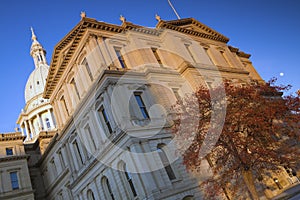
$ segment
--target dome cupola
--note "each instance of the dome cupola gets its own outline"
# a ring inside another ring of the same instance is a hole
[[[48,73],[49,67],[47,64],[46,57],[46,52],[42,46],[37,40],[37,38],[32,28],[31,27],[32,37],[32,43],[31,47],[30,54],[33,58],[35,67],[34,71],[30,74],[29,78],[28,78],[25,90],[25,99],[26,103],[32,99],[42,94],[44,90]]]

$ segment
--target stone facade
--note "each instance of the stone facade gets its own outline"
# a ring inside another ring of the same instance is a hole
[[[176,152],[172,131],[173,115],[171,107],[178,99],[194,92],[199,84],[206,84],[209,88],[219,83],[224,77],[240,83],[252,80],[262,81],[249,59],[250,55],[228,45],[229,39],[192,18],[170,21],[163,21],[158,17],[158,25],[154,28],[142,27],[129,22],[122,18],[122,25],[114,25],[87,18],[83,13],[81,21],[55,46],[43,93],[30,94],[30,86],[41,77],[30,78],[26,108],[17,121],[23,132],[19,133],[18,145],[14,149],[23,153],[22,158],[8,162],[18,162],[18,169],[23,179],[19,181],[22,194],[26,192],[31,195],[23,199],[33,199],[33,186],[35,199],[74,199],[79,200],[108,199],[146,199],[153,200],[158,199],[175,200],[202,199],[199,183],[207,174],[203,172],[201,176],[194,176],[186,171],[181,159]],[[39,61],[45,67],[44,51],[33,32],[33,42],[32,53],[36,67],[39,68]],[[4,163],[9,161],[0,161],[1,177],[8,176]],[[10,182],[1,187],[0,195],[8,195]],[[36,98],[44,101],[30,108],[31,103]],[[42,121],[45,117],[50,119],[50,128]],[[14,143],[10,140],[2,143],[10,146]],[[34,124],[38,124],[39,130],[34,128]],[[22,143],[26,137],[26,143]]]
[[[29,200],[34,199],[34,195],[31,183],[28,166],[27,160],[29,156],[25,151],[23,143],[25,137],[19,132],[0,134],[0,195],[0,199],[8,199],[25,200]]]

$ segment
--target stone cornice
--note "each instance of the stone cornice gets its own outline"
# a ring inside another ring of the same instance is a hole
[[[212,66],[200,64],[196,64],[195,66],[188,62],[184,61],[179,67],[178,70],[181,74],[188,69],[196,68],[197,69],[201,70],[205,70],[221,72],[226,72],[230,73],[243,74],[247,75],[250,73],[242,69],[237,68],[233,68],[218,66]]]
[[[229,50],[234,53],[236,53],[239,57],[250,58],[251,56],[252,55],[239,50],[238,48],[230,46],[228,46]]]
[[[9,141],[20,140],[24,141],[26,137],[27,136],[23,136],[21,132],[14,132],[12,133],[6,133],[0,134],[0,141]]]
[[[237,54],[239,57],[243,57],[248,59],[249,58],[251,57],[251,54],[248,54],[242,51],[238,51],[240,52],[237,52]]]
[[[38,140],[41,141],[41,140],[54,137],[57,131],[55,130],[51,130],[53,131],[43,131],[39,133],[39,135]]]
[[[14,155],[10,156],[0,157],[0,162],[10,161],[19,160],[26,159],[26,161],[29,157],[29,155],[25,154],[23,155]]]
[[[229,38],[228,38],[214,30],[203,24],[193,18],[186,18],[184,19],[183,19],[167,21],[162,20],[160,21],[159,22],[156,27],[159,28],[165,28],[177,31],[182,33],[191,35],[203,38],[219,41],[226,43],[229,41]],[[180,26],[182,26],[187,25],[192,24],[198,27],[204,31],[205,32],[200,32],[195,30],[191,30]]]

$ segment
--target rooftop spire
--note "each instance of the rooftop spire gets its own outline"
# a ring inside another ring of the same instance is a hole
[[[46,52],[43,48],[41,44],[37,41],[37,38],[32,27],[31,28],[32,38],[31,36],[32,42],[30,52],[30,53],[34,60],[35,67],[38,68],[42,63],[43,65],[47,64],[46,57]]]
[[[34,41],[38,40],[37,39],[37,38],[32,27],[31,26],[31,31],[32,35],[31,39]]]

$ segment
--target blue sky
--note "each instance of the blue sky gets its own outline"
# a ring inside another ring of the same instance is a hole
[[[1,10],[0,14],[1,20],[0,45],[0,64],[1,68],[0,79],[0,90],[2,98],[0,98],[0,132],[6,132],[13,131],[19,114],[25,104],[24,95],[24,90],[27,79],[34,67],[32,59],[29,54],[31,42],[30,26],[33,26],[40,42],[47,51],[48,62],[50,64],[53,47],[80,21],[80,12],[85,11],[88,17],[114,24],[121,24],[119,17],[122,13],[127,20],[137,24],[152,27],[156,26],[155,13],[159,14],[163,20],[177,19],[166,0],[112,0],[108,1],[92,0],[53,0],[49,1],[27,0],[11,0],[9,1],[1,1]],[[181,18],[192,17],[230,38],[229,44],[251,54],[251,60],[263,79],[268,80],[273,77],[278,77],[278,83],[294,85],[292,92],[300,88],[300,81],[299,76],[300,68],[298,60],[300,56],[300,1],[294,0],[253,0],[249,1],[237,0],[214,0],[210,1],[198,0],[191,1],[183,0],[172,0]],[[280,76],[281,71],[285,76]]]

